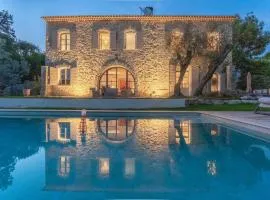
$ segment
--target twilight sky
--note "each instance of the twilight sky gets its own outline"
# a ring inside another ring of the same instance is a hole
[[[45,24],[40,17],[48,15],[94,15],[117,14],[140,14],[139,6],[154,6],[155,10],[155,14],[160,15],[164,14],[166,15],[170,14],[177,15],[232,15],[239,14],[243,16],[252,11],[258,18],[266,23],[266,29],[270,30],[270,0],[188,0],[0,0],[0,10],[4,9],[9,11],[14,17],[14,25],[17,37],[20,39],[31,42],[39,46],[43,51],[45,44]]]

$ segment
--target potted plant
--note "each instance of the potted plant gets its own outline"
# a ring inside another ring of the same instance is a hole
[[[24,84],[23,95],[26,97],[31,95],[31,86],[32,86],[30,81],[25,81]]]

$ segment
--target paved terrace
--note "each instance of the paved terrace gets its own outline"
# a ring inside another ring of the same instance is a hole
[[[217,120],[221,120],[229,123],[239,127],[244,130],[247,129],[251,130],[253,135],[255,136],[259,136],[259,137],[263,136],[269,138],[270,140],[270,116],[266,115],[258,114],[254,114],[254,112],[248,112],[220,111],[203,111],[199,113],[202,113],[211,117],[212,117]],[[261,132],[259,134],[255,133],[257,132]],[[265,135],[261,135],[262,132]]]

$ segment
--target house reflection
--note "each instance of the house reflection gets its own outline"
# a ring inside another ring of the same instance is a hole
[[[135,120],[121,119],[100,119],[102,120],[97,120],[97,124],[98,130],[103,136],[111,142],[123,142],[129,138],[134,133],[135,127]]]
[[[235,186],[246,184],[247,177],[254,182],[258,176],[257,171],[250,167],[244,169],[237,167],[245,164],[245,160],[236,159],[229,148],[224,148],[229,145],[244,155],[244,150],[239,148],[234,142],[240,140],[229,130],[213,124],[196,122],[191,118],[186,117],[174,120],[168,119],[150,119],[106,118],[84,119],[84,124],[87,128],[84,134],[85,140],[83,144],[81,131],[82,123],[82,118],[63,118],[46,120],[46,142],[45,148],[46,164],[46,190],[77,191],[102,191],[119,192],[123,191],[142,192],[162,192],[162,188],[171,191],[177,191],[181,189],[189,189],[194,187],[193,177],[199,181],[195,187],[202,189],[208,188],[213,177],[218,181],[230,181]]]

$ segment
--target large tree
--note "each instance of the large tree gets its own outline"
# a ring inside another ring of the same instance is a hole
[[[238,16],[236,22],[235,20],[233,39],[234,37],[233,60],[234,64],[240,73],[240,77],[238,83],[238,87],[241,89],[245,89],[246,85],[246,76],[248,72],[250,72],[255,75],[259,72],[264,70],[265,66],[265,61],[259,58],[265,51],[267,46],[270,42],[270,35],[269,31],[265,31],[264,26],[264,22],[260,21],[256,16],[252,14],[248,14],[245,18],[241,18]]]
[[[28,42],[24,41],[18,41],[16,47],[17,45],[17,50],[20,55],[21,56],[26,60],[30,69],[29,74],[23,78],[26,80],[34,81],[38,80],[41,74],[41,66],[45,64],[45,54],[41,52],[39,48],[36,46]]]
[[[185,23],[181,28],[181,30],[176,29],[172,31],[168,38],[167,42],[170,49],[172,53],[172,57],[171,59],[175,66],[179,65],[180,69],[180,73],[177,80],[174,88],[174,92],[175,96],[183,96],[181,90],[181,84],[183,80],[185,74],[193,58],[197,56],[202,55],[206,43],[206,39],[205,24],[193,23]]]
[[[11,36],[9,37],[15,38],[15,32],[12,26],[13,24],[13,17],[12,15],[7,12],[9,11],[3,10],[1,11],[0,12],[0,33],[6,35]]]
[[[11,90],[19,84],[21,84],[25,81],[35,81],[39,80],[41,68],[42,65],[44,65],[45,59],[44,53],[41,52],[38,47],[28,42],[24,41],[17,40],[12,26],[13,22],[13,17],[6,11],[0,11],[0,90],[5,90],[3,89],[8,88]]]

